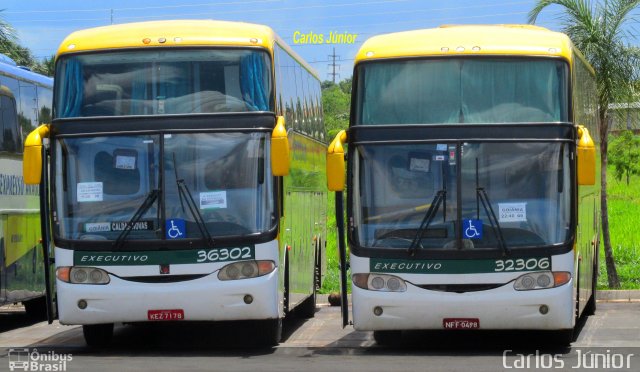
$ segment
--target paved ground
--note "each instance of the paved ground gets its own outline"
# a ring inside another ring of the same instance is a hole
[[[535,363],[553,363],[553,355],[562,360],[564,369],[572,370],[582,362],[577,351],[585,355],[633,354],[629,370],[640,371],[640,302],[615,303],[598,303],[597,314],[581,322],[579,335],[570,348],[559,348],[550,346],[549,334],[526,332],[406,332],[403,336],[403,343],[394,348],[381,348],[373,341],[371,332],[356,332],[350,326],[344,329],[340,327],[340,311],[338,307],[320,306],[314,318],[308,320],[286,319],[284,341],[276,348],[254,348],[245,346],[254,334],[252,329],[231,324],[218,325],[204,324],[172,324],[145,326],[121,326],[116,329],[113,346],[103,350],[93,350],[86,347],[80,327],[49,325],[44,322],[35,323],[18,311],[0,313],[0,366],[0,371],[5,369],[10,360],[7,354],[10,348],[27,347],[32,351],[35,347],[42,355],[70,355],[74,358],[63,366],[69,371],[100,370],[233,370],[323,371],[434,370],[458,370],[493,371],[511,367],[516,368],[528,358],[531,368],[536,368]]]

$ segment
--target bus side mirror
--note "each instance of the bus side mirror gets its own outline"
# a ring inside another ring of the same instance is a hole
[[[289,154],[289,143],[285,126],[285,120],[283,116],[277,116],[276,124],[272,132],[271,143],[271,165],[273,176],[285,176],[289,174],[290,163]]]
[[[345,130],[341,130],[336,136],[329,146],[327,152],[326,164],[327,182],[328,189],[331,191],[343,191],[345,186],[345,171],[344,150],[343,146],[347,140],[347,135]]]
[[[42,125],[30,132],[25,141],[23,156],[23,171],[24,183],[28,185],[39,185],[41,181],[43,161],[42,156],[43,139],[48,137],[49,133],[49,129],[48,125]]]
[[[578,126],[577,162],[577,179],[578,185],[595,185],[596,161],[595,146],[587,128],[583,126]]]

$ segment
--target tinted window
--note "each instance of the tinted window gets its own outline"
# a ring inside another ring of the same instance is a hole
[[[18,152],[19,148],[19,144],[17,128],[16,106],[14,100],[7,96],[0,96],[0,151]]]

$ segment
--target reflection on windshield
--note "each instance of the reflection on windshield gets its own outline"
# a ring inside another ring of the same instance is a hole
[[[122,236],[121,240],[160,239],[203,239],[254,234],[270,230],[273,225],[273,201],[269,162],[265,162],[265,154],[268,150],[267,133],[199,133],[195,134],[176,134],[59,139],[56,148],[56,212],[59,217],[56,227],[56,234],[63,239],[115,240]],[[180,184],[188,191],[191,197],[187,204],[185,193],[180,191]]]
[[[432,59],[376,62],[364,64],[358,67],[359,81],[355,123],[363,125],[408,124],[556,122],[567,121],[568,115],[567,105],[568,99],[564,97],[567,68],[564,62],[548,59],[486,58],[448,58],[444,59]]]
[[[358,184],[354,189],[354,204],[353,213],[357,237],[361,246],[377,248],[401,248],[413,250],[444,250],[463,249],[508,251],[513,248],[551,245],[564,242],[568,237],[570,218],[570,184],[569,151],[566,144],[546,143],[443,143],[441,144],[365,146],[357,147],[354,171]],[[441,203],[437,195],[446,191],[446,195],[438,208],[431,208],[434,201]],[[456,188],[460,188],[461,201],[457,200]],[[463,176],[457,180],[458,172]]]
[[[57,117],[119,116],[260,111],[272,111],[271,92],[271,64],[267,53],[255,50],[227,49],[223,50],[207,49],[193,50],[184,49],[180,50],[153,50],[73,55],[61,58],[57,65],[56,78],[66,83],[58,85]]]

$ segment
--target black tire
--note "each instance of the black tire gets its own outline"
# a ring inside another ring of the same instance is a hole
[[[101,324],[83,325],[83,332],[85,340],[88,346],[93,347],[104,347],[109,345],[113,336],[114,323],[109,323],[107,324]]]
[[[555,331],[551,343],[557,346],[562,347],[569,346],[574,340],[574,336],[575,334],[574,329],[567,329],[563,330]]]
[[[594,270],[597,270],[597,265],[594,269],[593,277],[592,282],[592,293],[584,309],[584,310],[583,314],[586,316],[590,316],[595,314],[597,305],[596,304],[596,299],[597,277],[597,272]]]
[[[402,335],[401,331],[391,330],[385,330],[383,331],[374,331],[373,334],[374,339],[379,346],[396,346],[400,343],[402,339]]]
[[[306,299],[305,299],[303,303],[299,305],[296,312],[299,317],[305,319],[313,318],[315,316],[316,308],[316,292],[317,278],[319,271],[317,268],[318,264],[317,257],[317,249],[316,251],[314,267],[315,265],[314,275],[311,295]]]
[[[277,346],[282,338],[282,334],[283,322],[282,317],[277,319],[269,319],[261,321],[258,328],[259,332],[257,333],[259,340],[259,345],[268,347]]]
[[[24,307],[27,314],[30,318],[35,319],[45,319],[47,316],[47,306],[46,297],[40,297],[23,302]]]

